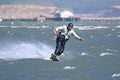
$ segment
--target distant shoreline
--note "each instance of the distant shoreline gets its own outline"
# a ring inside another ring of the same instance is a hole
[[[52,17],[52,13],[56,10],[56,7],[52,6],[42,6],[34,5],[30,5],[26,4],[28,5],[24,4],[13,4],[15,5],[11,4],[13,5],[0,5],[0,19],[7,20],[32,20],[36,18],[51,17]]]
[[[81,17],[77,16],[66,18],[59,18],[55,17],[53,13],[54,13],[57,7],[51,6],[43,6],[33,5],[19,4],[16,4],[12,5],[0,5],[0,21],[13,21],[17,20],[24,21],[41,21],[48,20],[63,21],[61,20],[69,21],[73,21],[88,20],[100,20],[98,21],[103,20],[120,20],[120,17]],[[120,8],[120,6],[113,6],[113,8]]]
[[[61,18],[51,17],[53,18],[49,17],[51,18],[47,17],[49,18],[44,18],[44,20],[38,20],[37,18],[23,19],[3,19],[0,21],[38,21],[42,22],[46,20],[60,21],[120,21],[120,17],[115,18],[117,17],[108,17],[102,18],[104,17],[91,18],[82,18],[78,17],[72,18],[74,17],[68,18]]]

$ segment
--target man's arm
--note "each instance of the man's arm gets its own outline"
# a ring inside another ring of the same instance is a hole
[[[65,28],[63,27],[65,26],[61,26],[56,28],[53,30],[53,40],[56,40],[56,36],[58,31]]]
[[[79,36],[73,31],[73,36],[81,41],[85,40]]]

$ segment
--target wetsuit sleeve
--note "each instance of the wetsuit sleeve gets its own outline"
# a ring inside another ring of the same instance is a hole
[[[62,29],[64,29],[65,26],[60,26],[56,28],[55,27],[55,31],[57,31],[57,32]]]
[[[80,39],[81,39],[81,37],[77,35],[73,30],[72,33],[72,34],[75,38]]]

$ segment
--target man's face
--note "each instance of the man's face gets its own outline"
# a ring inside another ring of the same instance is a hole
[[[74,27],[68,26],[68,31],[71,31],[73,28]]]

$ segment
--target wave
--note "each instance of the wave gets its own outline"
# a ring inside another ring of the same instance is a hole
[[[120,28],[120,26],[115,26],[118,28]]]
[[[0,28],[8,27],[13,28],[33,28],[37,29],[41,28],[45,29],[43,28],[50,28],[50,26],[0,26]]]
[[[120,37],[120,35],[117,35],[117,37]]]
[[[62,69],[69,70],[75,69],[75,67],[73,66],[66,66]]]
[[[28,26],[25,28],[49,28],[51,26]]]
[[[18,44],[9,44],[8,47],[0,49],[0,59],[6,60],[10,60],[23,59],[27,59],[31,58],[36,59],[40,59],[49,60],[49,58],[51,54],[53,51],[52,47],[43,43],[40,43],[36,45],[37,44],[25,43],[22,43]]]
[[[110,26],[74,26],[74,28],[79,30],[96,30],[96,29],[108,29],[108,28],[113,28],[113,27],[110,27]],[[52,28],[51,26],[45,26],[43,25],[43,26],[25,26],[24,24],[23,26],[0,26],[0,28],[4,28],[4,27],[10,27],[10,28],[33,28],[33,29],[41,29],[42,28],[42,29],[45,29],[45,28]],[[120,28],[120,26],[114,26],[114,28]],[[115,29],[112,29],[114,31]],[[54,28],[54,27],[53,27]]]
[[[114,54],[106,52],[105,53],[101,53],[100,56],[107,56],[114,55]]]
[[[116,54],[105,52],[100,54],[97,56],[102,56],[100,57],[105,56],[112,56]],[[78,55],[83,56],[85,56],[96,57],[95,55],[90,55],[89,53],[83,52],[82,53],[78,53]]]
[[[120,74],[113,74],[112,77],[120,77]]]
[[[90,55],[84,52],[81,53],[79,53],[79,55],[84,56]]]
[[[101,29],[105,29],[110,27],[107,26],[75,26],[73,27],[79,30],[90,30]]]

